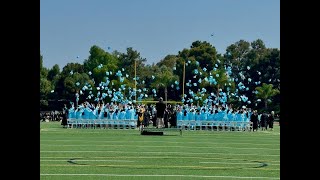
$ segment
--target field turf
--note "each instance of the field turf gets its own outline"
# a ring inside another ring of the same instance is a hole
[[[144,136],[136,129],[66,129],[62,128],[59,122],[40,122],[40,179],[47,180],[77,179],[75,180],[110,179],[151,180],[164,179],[169,180],[186,179],[280,179],[280,127],[275,124],[273,131],[244,132],[202,131],[183,131],[182,137],[178,132],[165,132],[165,136]]]

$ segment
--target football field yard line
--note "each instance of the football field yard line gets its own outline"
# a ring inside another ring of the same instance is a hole
[[[93,156],[95,157],[89,156],[91,157],[71,157],[74,158],[100,158],[111,158],[128,159],[206,159],[204,160],[213,159],[218,159],[228,161],[235,161],[237,160],[242,161],[245,159],[237,159],[231,158],[233,159],[225,158],[208,157],[198,156],[178,156],[180,157],[172,156],[146,156],[132,157],[126,156],[128,157],[118,156]],[[43,157],[43,156],[39,158],[42,159],[70,159],[70,157],[53,157],[49,156]],[[250,161],[262,161],[266,162],[279,163],[280,161],[261,160],[256,160],[254,159]]]
[[[217,148],[235,149],[262,149],[271,150],[275,150],[279,151],[281,149],[271,148],[263,148],[245,147],[228,147],[224,146],[204,147],[199,146],[195,147],[183,146],[157,146],[143,145],[139,145],[139,147],[149,147],[166,148],[170,147],[173,148],[186,148],[193,149],[197,148],[201,149],[205,149],[210,148],[208,149]],[[61,144],[41,144],[41,146],[66,146],[64,147],[72,146],[70,147],[74,146],[77,147],[81,146],[86,147],[90,145],[79,145]],[[113,145],[107,144],[103,145],[99,144],[101,145],[94,145],[96,146],[109,147],[107,146],[114,147],[136,147],[138,146],[134,144],[130,145]]]
[[[119,141],[101,140],[97,140],[79,139],[70,140],[64,139],[57,139],[53,140],[40,140],[44,142],[46,141],[51,142],[63,141],[61,142],[77,142],[77,141],[81,142],[86,141],[91,144],[94,142],[102,143],[101,142],[109,143],[113,142],[118,143],[161,143],[184,144],[199,144],[204,143],[210,145],[219,145],[225,143],[229,144],[248,145],[263,145],[268,146],[273,145],[279,145],[279,143],[265,143],[261,144],[253,143],[240,142],[242,143],[236,142],[232,142],[226,141],[228,142],[214,143],[210,142],[192,141],[186,141],[188,142],[182,141],[146,141],[135,140],[127,141]]]
[[[184,177],[203,178],[224,178],[243,179],[279,179],[281,178],[267,177],[251,177],[233,176],[218,176],[200,175],[181,175],[183,174],[175,175],[170,175],[162,174],[156,175],[138,174],[39,174],[42,176],[109,176],[128,177]]]
[[[39,166],[48,167],[80,167],[84,166],[89,167],[107,167],[126,168],[131,168],[129,167],[139,168],[158,169],[166,169],[170,168],[181,169],[188,169],[193,168],[193,170],[233,170],[241,168],[242,170],[244,169],[248,169],[246,170],[252,169],[258,171],[278,171],[281,169],[277,168],[276,169],[272,168],[261,168],[257,169],[257,167],[240,167],[220,166],[181,166],[157,165],[153,166],[147,165],[143,165],[129,164],[131,165],[125,164],[120,165],[118,164],[43,164]]]
[[[280,156],[280,154],[273,155],[267,154],[242,154],[224,153],[211,153],[193,152],[173,152],[163,151],[159,152],[155,151],[149,152],[140,152],[118,151],[101,151],[103,150],[97,151],[93,151],[95,150],[89,151],[91,150],[85,151],[67,151],[61,150],[63,151],[40,151],[40,153],[62,153],[60,152],[67,153],[79,153],[86,152],[101,153],[105,152],[112,153],[122,153],[127,154],[125,153],[132,154],[132,153],[136,154],[140,153],[139,154],[143,153],[150,154],[165,154],[169,153],[176,154],[182,154],[180,155],[187,154],[212,154],[229,155],[238,155],[243,156],[241,155],[254,156]]]

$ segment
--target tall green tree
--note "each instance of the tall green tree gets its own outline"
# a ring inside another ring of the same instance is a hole
[[[106,67],[109,71],[113,71],[117,69],[118,69],[118,59],[113,55],[108,52],[104,51],[103,49],[98,46],[95,45],[90,48],[89,55],[88,59],[84,60],[83,67],[84,65],[85,72],[87,72],[91,71],[96,68],[101,64]]]
[[[48,80],[52,81],[54,78],[56,76],[60,74],[60,69],[58,64],[56,64],[52,67],[53,68],[49,70],[48,73]]]
[[[197,83],[201,76],[207,76],[209,71],[212,71],[217,63],[219,63],[217,57],[217,52],[214,46],[209,43],[205,41],[194,41],[190,47],[190,49],[184,49],[178,52],[176,63],[176,69],[173,71],[175,75],[179,76],[179,86],[183,88],[181,88],[179,94],[182,94],[183,89],[186,95],[186,89],[190,89],[194,92],[197,92],[199,87],[191,86],[193,87],[186,87],[186,82],[187,84],[190,80],[190,84]],[[185,74],[185,84],[183,84],[183,74]],[[199,75],[194,73],[196,69],[199,71]],[[205,73],[203,69],[207,69]],[[200,75],[200,71],[202,74],[204,75]]]
[[[163,65],[168,67],[169,68],[173,69],[175,67],[177,59],[178,59],[176,55],[167,55],[164,59],[160,60],[156,65],[160,67],[163,66]]]
[[[155,74],[155,81],[150,85],[158,89],[161,87],[165,88],[164,89],[165,95],[165,99],[166,103],[168,101],[167,96],[168,90],[168,86],[173,83],[173,82],[178,80],[178,76],[173,74],[172,69],[171,69],[166,66],[161,66],[157,72]]]
[[[119,69],[120,69],[124,68],[129,76],[129,77],[133,78],[135,75],[135,70],[137,75],[138,76],[142,75],[140,73],[142,69],[143,69],[145,65],[146,59],[141,57],[139,52],[135,50],[131,47],[129,47],[128,49],[127,47],[127,52],[119,55]]]
[[[48,94],[50,93],[52,89],[51,82],[45,78],[40,78],[40,99],[47,99]]]
[[[47,78],[48,74],[48,69],[43,66],[43,57],[40,53],[40,78]]]
[[[278,89],[274,89],[272,84],[269,84],[263,83],[262,86],[258,87],[256,87],[256,89],[258,92],[256,95],[257,98],[261,98],[264,102],[265,107],[266,111],[268,107],[268,101],[271,101],[271,98],[277,94],[281,93],[280,92]]]

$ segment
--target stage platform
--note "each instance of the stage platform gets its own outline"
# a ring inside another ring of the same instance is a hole
[[[142,128],[141,131],[141,135],[164,135],[164,132],[176,131],[180,133],[181,136],[182,134],[182,129],[180,128],[156,128],[152,127],[154,128]]]

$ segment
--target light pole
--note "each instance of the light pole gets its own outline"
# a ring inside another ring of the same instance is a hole
[[[78,91],[77,91],[75,95],[76,97],[76,109],[78,106],[79,96]]]
[[[183,90],[182,97],[184,100],[184,91],[185,77],[185,62],[184,60],[183,67]]]
[[[137,91],[136,87],[137,83],[136,74],[136,58],[135,60],[135,67],[134,65],[135,73],[135,103],[137,99]]]

